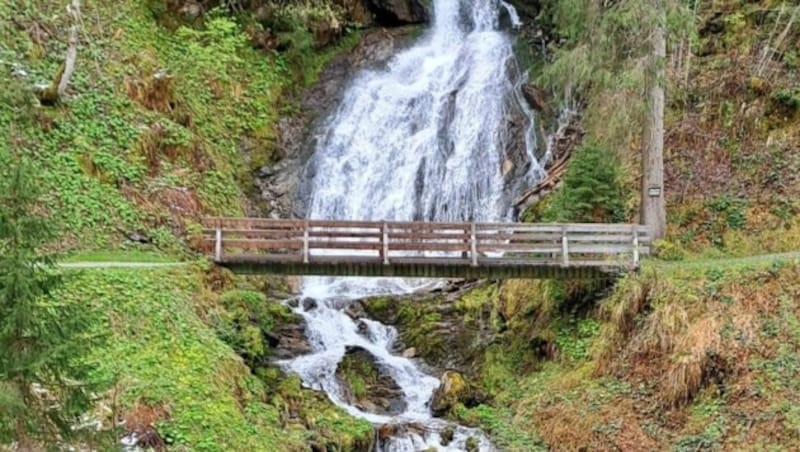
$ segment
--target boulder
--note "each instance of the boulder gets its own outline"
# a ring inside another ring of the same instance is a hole
[[[374,14],[377,22],[382,25],[389,26],[393,26],[407,24],[414,24],[427,22],[429,18],[429,13],[426,4],[420,0],[367,0],[369,7]]]
[[[336,377],[343,390],[343,395],[346,401],[364,411],[384,415],[396,415],[402,413],[407,407],[404,393],[397,383],[384,369],[370,352],[360,346],[347,346],[345,355],[336,370]]]
[[[425,432],[425,426],[418,423],[387,423],[378,427],[378,439],[381,441],[386,441],[393,438],[402,437],[410,435],[416,435],[423,436]]]
[[[368,335],[369,329],[367,323],[362,320],[358,320],[360,321],[357,321],[357,330],[359,334],[366,336]]]
[[[361,319],[359,318],[367,317],[363,306],[360,302],[356,301],[347,306],[344,311],[348,316],[354,320]]]
[[[443,429],[440,433],[440,444],[443,446],[447,446],[453,441],[455,433],[455,426],[450,425]]]
[[[309,311],[314,309],[318,307],[318,303],[315,299],[306,297],[302,300],[302,304],[304,312],[305,311]]]
[[[443,416],[452,411],[459,402],[467,407],[473,407],[478,405],[484,401],[485,397],[481,395],[479,390],[466,381],[463,375],[455,371],[449,370],[444,372],[440,379],[440,385],[434,393],[431,403],[431,408],[434,415],[439,416]]]

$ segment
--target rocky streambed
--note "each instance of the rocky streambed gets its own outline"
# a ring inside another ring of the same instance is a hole
[[[332,314],[324,301],[307,297],[290,299],[286,304],[299,315],[279,328],[280,339],[275,343],[275,355],[280,366],[289,372],[297,372],[311,388],[326,391],[334,402],[356,415],[365,416],[376,425],[376,440],[379,450],[419,450],[433,448],[444,450],[493,450],[491,444],[480,431],[443,420],[452,414],[457,405],[472,407],[489,400],[471,381],[473,365],[481,358],[481,343],[490,340],[489,328],[465,319],[465,311],[461,306],[464,296],[474,296],[475,284],[462,281],[414,294],[370,297],[336,301],[335,308],[353,324],[352,333],[363,340],[343,334],[339,341],[342,346],[337,362],[332,364],[329,354],[333,346],[320,337],[320,321]],[[416,395],[409,392],[408,384],[422,386]],[[419,371],[398,371],[398,367],[415,366]]]

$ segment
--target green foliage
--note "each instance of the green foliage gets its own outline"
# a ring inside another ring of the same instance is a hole
[[[40,187],[34,176],[35,169],[27,158],[11,155],[0,148],[0,388],[4,388],[0,403],[0,444],[19,440],[24,447],[32,439],[52,443],[58,435],[67,437],[75,434],[73,426],[89,404],[89,393],[93,388],[84,381],[89,368],[79,361],[94,340],[87,332],[86,317],[92,313],[92,307],[63,301],[52,294],[61,282],[60,276],[54,272],[52,256],[42,254],[41,249],[54,238],[52,223],[38,209]],[[46,393],[37,392],[33,385],[40,385]]]
[[[186,54],[187,61],[192,61],[196,68],[199,76],[208,76],[227,81],[233,80],[232,76],[241,68],[244,62],[241,54],[247,45],[247,37],[235,22],[218,11],[212,11],[205,22],[203,27],[199,29],[183,26],[178,29],[175,34],[179,41],[183,43],[183,50]]]
[[[788,89],[782,89],[775,92],[771,95],[771,98],[776,107],[789,116],[793,115],[800,110],[800,89],[795,89],[790,90]]]
[[[367,390],[377,384],[379,376],[376,370],[370,362],[359,356],[349,355],[345,355],[336,371],[341,377],[346,385],[351,391],[353,395],[357,400],[367,395]]]
[[[275,368],[259,368],[257,378],[233,351],[198,316],[200,296],[205,292],[198,282],[203,280],[202,269],[194,267],[156,269],[93,269],[72,273],[66,284],[54,294],[63,303],[86,305],[88,299],[97,307],[90,326],[90,333],[108,332],[111,337],[91,349],[82,361],[93,369],[87,377],[88,382],[117,394],[113,400],[105,400],[123,418],[134,415],[137,403],[168,407],[170,415],[157,421],[156,428],[159,435],[173,447],[200,451],[249,450],[303,450],[309,441],[335,446],[342,450],[353,450],[360,440],[371,438],[371,424],[351,417],[331,404],[323,395],[303,389],[297,377],[285,379]],[[221,296],[232,310],[256,308],[264,305],[262,294],[246,290],[233,290]],[[265,307],[264,318],[276,321],[284,315],[281,310]]]
[[[261,293],[249,290],[233,290],[225,293],[220,297],[219,304],[211,313],[211,322],[220,338],[228,344],[239,354],[244,357],[247,363],[253,368],[263,365],[269,355],[269,351],[265,334],[276,334],[275,327],[286,322],[296,320],[296,316],[286,307],[267,298]]]
[[[576,320],[571,318],[566,322],[556,327],[557,335],[556,333],[555,341],[561,356],[565,359],[573,361],[584,361],[590,358],[590,347],[599,332],[600,326],[599,322],[590,318]]]
[[[544,221],[579,222],[620,222],[626,219],[617,167],[610,153],[597,146],[587,145],[578,149],[575,153],[564,177],[562,188],[553,196],[542,215]]]
[[[582,122],[588,141],[602,147],[617,159],[625,206],[637,197],[638,180],[634,157],[640,153],[640,139],[645,126],[648,108],[648,86],[654,83],[665,84],[665,80],[655,80],[653,68],[666,62],[652,62],[652,29],[666,18],[667,37],[668,43],[694,39],[695,16],[685,2],[677,0],[659,2],[666,10],[662,16],[650,0],[625,0],[610,2],[602,2],[595,0],[560,0],[553,2],[543,2],[542,10],[537,20],[552,37],[551,60],[538,72],[538,84],[556,93],[556,97],[569,102],[577,102],[581,107]]]

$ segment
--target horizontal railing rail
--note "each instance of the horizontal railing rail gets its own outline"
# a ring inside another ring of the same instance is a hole
[[[215,261],[221,263],[245,257],[251,261],[260,258],[266,261],[310,264],[343,261],[378,262],[388,266],[394,263],[443,263],[476,266],[529,265],[556,265],[564,267],[601,266],[637,268],[641,257],[650,253],[649,231],[645,226],[630,224],[599,224],[583,223],[569,224],[400,222],[396,221],[279,220],[251,218],[209,218],[204,220],[201,248],[212,253]]]

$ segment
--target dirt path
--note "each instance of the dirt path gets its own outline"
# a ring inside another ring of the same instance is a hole
[[[92,269],[115,268],[138,269],[164,268],[185,266],[189,264],[185,262],[124,262],[120,261],[100,262],[65,262],[56,264],[59,268],[70,269]]]

